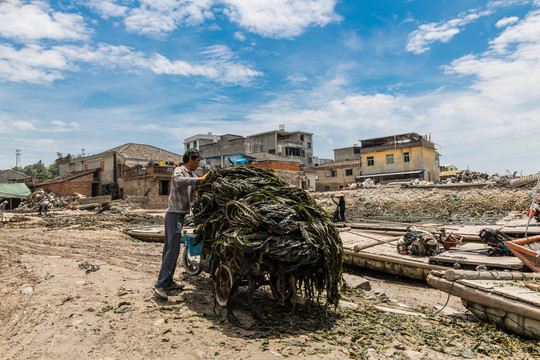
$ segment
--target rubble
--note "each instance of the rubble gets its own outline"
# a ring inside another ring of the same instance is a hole
[[[489,174],[472,171],[465,170],[456,174],[456,175],[448,180],[448,183],[463,183],[482,182],[486,182],[486,181],[490,180],[490,176],[488,175]]]
[[[413,217],[433,220],[472,219],[478,219],[498,216],[513,211],[526,211],[530,206],[530,195],[528,189],[516,189],[500,187],[486,187],[479,189],[403,188],[380,187],[334,192],[314,193],[317,203],[330,213],[336,210],[331,198],[332,194],[345,197],[346,207],[346,219],[351,222],[364,218],[406,218]]]
[[[28,198],[22,201],[17,209],[20,210],[37,210],[41,201],[45,200],[49,200],[49,208],[70,208],[70,204],[77,202],[78,203],[80,199],[84,198],[84,196],[80,194],[75,194],[71,196],[66,197],[62,197],[54,193],[47,191],[44,189],[39,189],[33,192]]]

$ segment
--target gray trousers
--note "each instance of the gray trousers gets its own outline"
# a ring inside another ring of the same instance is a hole
[[[182,231],[185,215],[185,214],[174,213],[166,212],[165,217],[165,237],[162,258],[162,263],[157,282],[155,284],[156,287],[166,287],[171,285],[179,256],[182,239]]]

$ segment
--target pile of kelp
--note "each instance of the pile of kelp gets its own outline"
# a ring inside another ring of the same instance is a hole
[[[199,183],[198,196],[193,208],[194,220],[198,226],[197,237],[211,252],[213,268],[212,275],[221,262],[228,265],[236,274],[237,281],[248,280],[251,293],[258,284],[253,278],[262,274],[270,274],[279,293],[283,294],[290,290],[302,289],[305,300],[312,302],[325,292],[327,304],[337,305],[339,298],[339,283],[342,275],[343,249],[339,233],[331,221],[330,215],[325,211],[304,191],[286,184],[270,170],[241,165],[211,170],[205,182]]]

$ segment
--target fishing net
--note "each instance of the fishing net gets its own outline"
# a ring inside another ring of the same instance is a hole
[[[342,274],[343,252],[342,244],[338,231],[332,223],[329,214],[325,211],[304,191],[286,184],[270,170],[262,169],[249,166],[231,166],[210,171],[207,180],[198,186],[198,196],[193,208],[194,222],[198,225],[197,240],[202,241],[205,247],[210,249],[213,271],[221,263],[227,264],[235,273],[237,279],[247,279],[251,292],[258,285],[254,278],[263,274],[269,274],[278,293],[284,294],[291,289],[296,293],[296,289],[301,289],[306,300],[318,299],[323,292],[326,296],[326,304],[338,305],[339,297],[339,284]]]

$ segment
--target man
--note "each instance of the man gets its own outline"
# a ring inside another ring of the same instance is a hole
[[[0,215],[1,221],[4,221],[5,219],[4,213],[5,209],[6,205],[7,207],[8,202],[9,201],[5,200],[1,203],[0,204]]]
[[[337,205],[336,211],[334,212],[333,219],[334,222],[345,222],[345,201],[344,196],[340,196],[338,197],[339,201],[336,201],[333,194],[331,196],[332,201]]]
[[[172,176],[171,189],[168,201],[168,207],[165,216],[165,238],[162,257],[162,266],[155,287],[156,294],[163,298],[168,299],[167,290],[183,289],[184,285],[174,282],[173,279],[178,257],[180,252],[182,229],[185,215],[190,214],[190,209],[195,197],[195,192],[198,182],[205,181],[206,177],[198,177],[193,173],[198,167],[200,160],[200,155],[198,149],[190,149],[183,156],[183,165],[175,169]]]
[[[39,215],[46,214],[48,209],[49,203],[49,201],[47,200],[43,200],[39,205]]]

